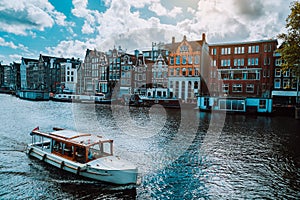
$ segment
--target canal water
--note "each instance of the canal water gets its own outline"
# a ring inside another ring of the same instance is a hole
[[[203,113],[192,107],[183,106],[179,109],[167,109],[157,106],[150,108],[135,108],[117,105],[76,104],[50,101],[46,102],[37,102],[22,100],[10,95],[0,94],[0,199],[263,199],[300,199],[300,121],[292,118],[276,116],[271,117],[265,116],[226,115],[222,113]],[[118,186],[82,178],[48,165],[36,159],[28,157],[25,153],[26,144],[31,141],[29,132],[37,126],[46,131],[51,131],[53,126],[66,128],[103,135],[114,140],[114,145],[115,154],[137,165],[139,169],[142,184],[135,186]]]

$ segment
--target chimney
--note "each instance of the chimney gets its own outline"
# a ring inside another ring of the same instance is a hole
[[[206,37],[205,33],[202,33],[202,41],[206,41]]]
[[[172,40],[172,44],[176,43],[175,42],[175,37],[173,35]]]

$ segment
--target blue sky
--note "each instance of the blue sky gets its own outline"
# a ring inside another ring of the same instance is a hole
[[[59,57],[73,57],[83,59],[87,48],[105,51],[120,46],[129,53],[136,49],[144,50],[150,47],[152,42],[159,42],[170,43],[173,35],[180,42],[185,34],[188,40],[200,40],[202,33],[206,33],[208,43],[248,41],[274,38],[280,33],[285,32],[285,20],[290,12],[289,6],[292,0],[190,0],[183,1],[179,0],[53,0],[0,0],[0,61],[4,64],[15,62],[20,62],[21,57],[37,59],[40,53]]]

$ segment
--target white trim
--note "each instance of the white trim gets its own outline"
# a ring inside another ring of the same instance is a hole
[[[295,96],[296,98],[297,94],[297,91],[272,91],[272,96]]]

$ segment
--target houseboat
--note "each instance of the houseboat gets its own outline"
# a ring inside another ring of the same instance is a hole
[[[58,128],[53,128],[53,132],[48,133],[40,131],[38,127],[31,131],[32,140],[31,144],[28,144],[26,152],[28,155],[39,159],[49,164],[69,172],[85,177],[114,184],[137,184],[138,171],[137,167],[127,161],[124,160],[119,157],[113,155],[113,140],[106,139],[101,136],[88,133],[83,133],[75,131]]]
[[[101,95],[97,94],[93,95],[86,95],[68,94],[54,94],[50,99],[54,101],[63,102],[83,103],[88,103],[105,104],[109,104],[111,103],[111,99],[108,99],[104,96],[106,95]]]
[[[150,107],[157,104],[162,106],[166,108],[180,108],[180,104],[179,99],[174,96],[172,90],[168,88],[148,88],[144,90],[139,90],[132,95],[127,99],[128,103],[124,98],[124,102],[130,106],[135,106]]]
[[[200,110],[205,111],[222,111],[230,113],[249,113],[264,114],[268,114],[272,113],[272,99],[268,98],[264,98],[236,97],[198,97],[198,106]]]
[[[48,101],[50,98],[49,92],[48,91],[38,90],[19,90],[16,95],[20,98],[23,99],[27,100],[40,101]]]

